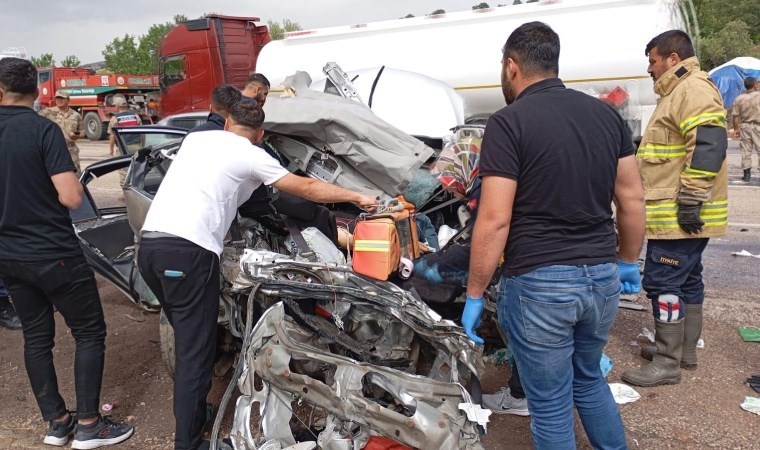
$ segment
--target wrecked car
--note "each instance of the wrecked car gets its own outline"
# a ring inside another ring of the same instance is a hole
[[[221,260],[222,284],[218,323],[222,329],[219,351],[238,356],[233,381],[242,393],[236,402],[231,438],[236,449],[281,448],[297,445],[301,448],[356,449],[384,440],[414,448],[478,449],[488,412],[479,408],[479,377],[483,372],[482,350],[469,341],[462,328],[433,310],[412,290],[406,290],[391,281],[382,281],[354,272],[344,253],[313,229],[300,230],[309,238],[310,251],[305,253],[287,227],[278,226],[279,214],[275,210],[265,217],[240,217],[227,239]],[[435,150],[374,116],[368,108],[352,100],[315,92],[295,83],[295,96],[267,99],[264,149],[280,158],[291,171],[389,200],[400,193],[418,205],[442,200],[441,190],[424,165],[434,157]],[[152,200],[187,130],[163,127],[145,126],[116,129],[116,142],[124,155],[94,164],[84,170],[81,177],[88,201],[71,215],[89,263],[141,307],[150,310],[161,309],[136,270],[135,253],[139,248],[139,232]],[[85,186],[94,178],[127,167],[127,174],[123,190],[126,208],[98,209]],[[161,321],[161,351],[168,372],[173,373],[173,334],[164,316]],[[334,210],[354,220],[361,212],[351,205],[331,205]],[[128,155],[126,142],[142,144],[134,155]],[[231,400],[232,384],[222,402]],[[218,435],[221,415],[213,429]]]

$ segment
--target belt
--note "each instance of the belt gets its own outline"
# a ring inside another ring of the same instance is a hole
[[[179,238],[179,237],[168,233],[156,231],[144,231],[142,232],[141,233],[141,238],[144,239],[169,238]]]

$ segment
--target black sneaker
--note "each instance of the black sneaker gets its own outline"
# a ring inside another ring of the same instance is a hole
[[[95,426],[84,426],[80,424],[77,425],[71,449],[85,450],[98,448],[102,446],[116,444],[124,441],[132,435],[134,430],[132,426],[127,424],[114,422],[107,417],[101,417]]]
[[[70,413],[68,420],[63,422],[57,422],[51,421],[45,437],[43,441],[44,444],[58,446],[65,446],[69,440],[69,436],[73,433],[76,425],[76,421]]]
[[[20,320],[13,306],[9,301],[8,297],[0,297],[0,325],[8,329],[15,330],[21,329],[22,327]]]

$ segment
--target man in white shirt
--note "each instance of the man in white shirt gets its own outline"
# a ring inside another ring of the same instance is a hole
[[[264,110],[251,102],[240,102],[232,107],[224,131],[209,131],[189,134],[184,140],[152,203],[143,227],[138,263],[141,274],[158,299],[175,331],[175,357],[174,409],[176,425],[175,449],[190,450],[209,448],[209,441],[201,441],[202,430],[207,419],[206,397],[210,389],[216,346],[216,334],[219,299],[219,260],[223,247],[223,240],[236,214],[237,209],[260,184],[271,185],[280,190],[317,202],[353,202],[366,209],[372,209],[375,198],[316,180],[291,174],[264,150],[254,145],[263,135]]]

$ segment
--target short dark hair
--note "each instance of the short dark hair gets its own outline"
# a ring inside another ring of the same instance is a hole
[[[646,46],[645,51],[645,56],[649,56],[652,49],[656,48],[659,55],[665,57],[675,52],[682,60],[695,56],[695,52],[693,44],[688,34],[681,30],[671,30],[662,33],[653,38]]]
[[[230,108],[230,116],[236,124],[256,130],[261,128],[265,119],[265,114],[262,108],[254,102],[247,99],[243,99]]]
[[[211,96],[211,102],[212,106],[216,111],[221,112],[229,113],[231,107],[242,99],[242,93],[237,87],[227,84],[222,84],[213,89]]]
[[[544,75],[550,75],[557,76],[559,71],[560,40],[558,35],[551,27],[544,23],[536,21],[523,24],[511,33],[503,48],[504,59],[510,58],[517,62],[525,76]]]
[[[253,83],[263,86],[267,88],[267,91],[271,86],[269,80],[262,74],[254,72],[250,74],[246,82],[246,86]]]
[[[12,57],[0,59],[0,87],[9,92],[24,95],[34,94],[37,89],[37,70],[31,62],[24,59]]]
[[[744,85],[747,90],[749,90],[753,88],[757,83],[757,79],[754,77],[748,77],[744,79]]]

